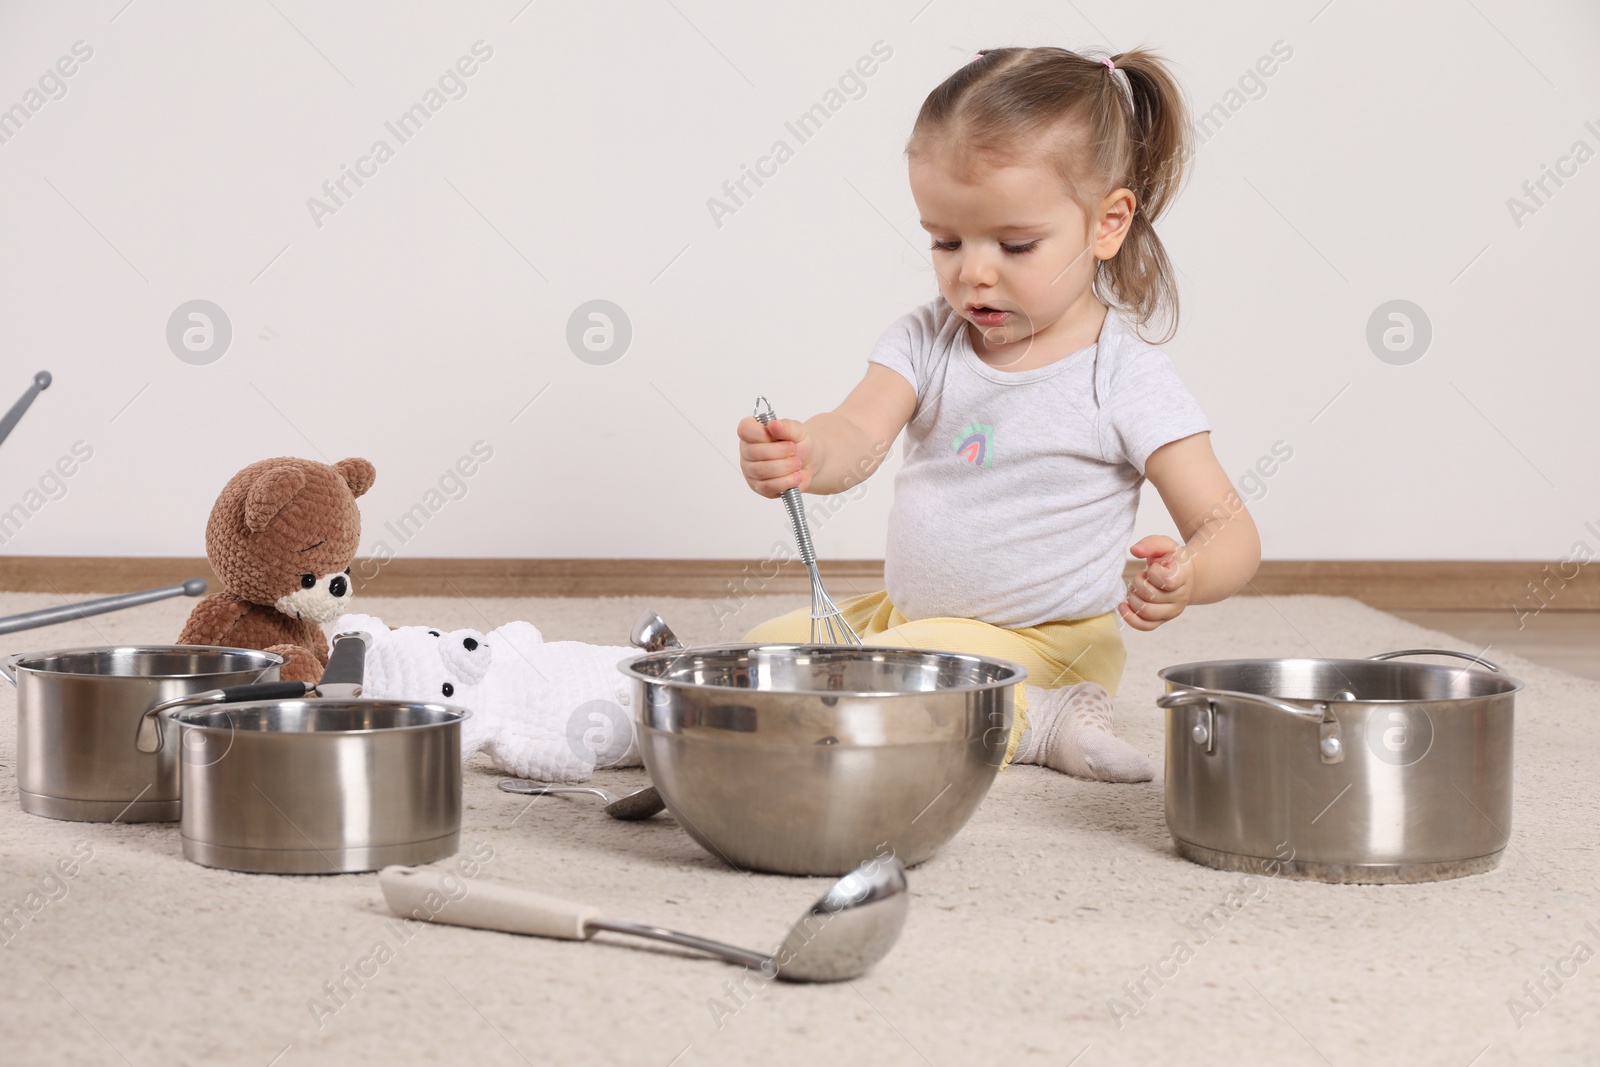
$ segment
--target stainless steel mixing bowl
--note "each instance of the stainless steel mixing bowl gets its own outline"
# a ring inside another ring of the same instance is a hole
[[[1016,664],[977,656],[887,647],[746,644],[656,651],[625,662],[620,669],[634,680],[638,736],[645,765],[672,815],[698,843],[735,866],[785,874],[839,875],[890,849],[907,867],[925,860],[960,830],[985,796],[1004,757],[1013,718],[1013,687],[1027,676]]]

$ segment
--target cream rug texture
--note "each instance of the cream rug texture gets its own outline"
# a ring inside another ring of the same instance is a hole
[[[0,1064],[325,1065],[423,1063],[490,1065],[909,1064],[1413,1064],[1474,1066],[1600,1062],[1600,853],[1596,854],[1599,685],[1507,656],[1503,664],[1529,686],[1517,699],[1515,829],[1501,866],[1472,879],[1404,887],[1339,886],[1220,873],[1177,858],[1164,825],[1162,780],[1132,787],[1081,782],[1035,766],[1004,770],[977,815],[940,855],[910,872],[911,913],[897,949],[866,977],[834,986],[736,983],[740,970],[663,946],[634,947],[609,934],[584,944],[438,926],[400,931],[385,908],[374,876],[284,877],[209,870],[183,860],[176,824],[73,824],[23,815],[15,799],[15,693],[0,682],[0,916],[22,914],[0,937]],[[646,823],[616,823],[588,801],[503,795],[486,766],[467,767],[462,857],[483,857],[475,877],[596,904],[609,914],[768,950],[830,880],[738,873],[703,851],[665,815]],[[1160,668],[1185,661],[1250,656],[1358,656],[1393,648],[1461,643],[1342,598],[1245,598],[1192,611],[1154,634],[1127,633],[1130,661],[1116,705],[1120,732],[1161,764]],[[481,628],[525,617],[551,638],[621,644],[642,607],[656,607],[689,643],[723,642],[799,601],[771,596],[746,603],[718,629],[731,604],[685,599],[359,599],[354,606],[391,623]],[[174,640],[190,605],[181,599],[5,638],[5,651]],[[639,771],[601,772],[596,784],[623,791],[646,783]],[[58,602],[58,597],[5,594],[0,615]],[[1218,904],[1231,916],[1220,928],[1194,925]]]

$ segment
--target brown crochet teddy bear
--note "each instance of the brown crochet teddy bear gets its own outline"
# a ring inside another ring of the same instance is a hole
[[[279,675],[286,681],[317,682],[328,660],[328,642],[320,626],[343,613],[352,593],[349,569],[359,545],[360,516],[356,498],[366,493],[376,479],[373,465],[365,459],[349,458],[332,465],[291,457],[265,460],[246,467],[228,482],[211,511],[206,537],[208,560],[226,588],[196,604],[179,638],[180,643],[252,648],[277,653],[286,659]]]

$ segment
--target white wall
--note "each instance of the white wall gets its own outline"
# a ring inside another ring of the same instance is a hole
[[[57,377],[0,451],[0,510],[19,500],[80,439],[94,456],[1,547],[4,554],[200,554],[210,501],[235,469],[271,454],[371,458],[380,478],[364,504],[367,538],[413,556],[757,557],[786,535],[780,507],[749,494],[735,471],[733,425],[763,391],[788,415],[832,406],[862,372],[865,349],[892,318],[935,292],[900,150],[922,96],[980,46],[1159,47],[1175,61],[1197,111],[1218,103],[1277,41],[1294,52],[1200,149],[1191,185],[1160,229],[1183,278],[1184,329],[1168,349],[1214,421],[1217,452],[1237,476],[1281,440],[1294,450],[1255,507],[1270,558],[1559,558],[1600,514],[1592,439],[1600,162],[1589,162],[1518,226],[1506,201],[1580,140],[1600,151],[1600,15],[1591,3],[1244,3],[996,2],[740,4],[728,2],[347,4],[104,0],[90,5],[8,4],[0,13],[0,108],[16,103],[79,40],[94,54],[1,148],[0,408],[42,367]],[[879,40],[894,54],[746,205],[716,226],[705,201],[769,146]],[[611,366],[581,363],[564,340],[569,313],[595,297],[619,303],[633,322],[632,348]],[[891,486],[882,476],[819,531],[819,549],[833,557],[880,556]],[[1419,303],[1433,323],[1432,347],[1410,366],[1380,363],[1364,339],[1369,314],[1395,297]],[[206,367],[181,363],[165,343],[168,315],[194,297],[221,305],[235,332],[227,354]],[[480,439],[494,458],[404,547],[383,531]],[[405,145],[384,128],[481,39],[494,54]],[[382,136],[396,152],[336,213],[315,223],[306,201]],[[1171,528],[1152,492],[1140,532]]]

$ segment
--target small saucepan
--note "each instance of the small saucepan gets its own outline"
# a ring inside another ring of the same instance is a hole
[[[172,716],[181,729],[182,845],[184,857],[200,865],[253,873],[322,874],[373,871],[392,864],[421,865],[446,857],[458,850],[462,803],[460,728],[469,711],[443,704],[324,697],[315,699],[272,700],[187,709]]]
[[[183,801],[180,827],[184,857],[201,865],[253,873],[322,874],[377,870],[390,864],[421,865],[452,855],[458,848],[462,806],[460,729],[469,712],[449,705],[359,698],[365,635],[354,633],[336,636],[328,668],[316,688],[318,699],[303,699],[304,686],[293,697],[235,702],[221,691],[190,696],[157,710],[154,716],[174,723],[180,732],[177,746]]]

